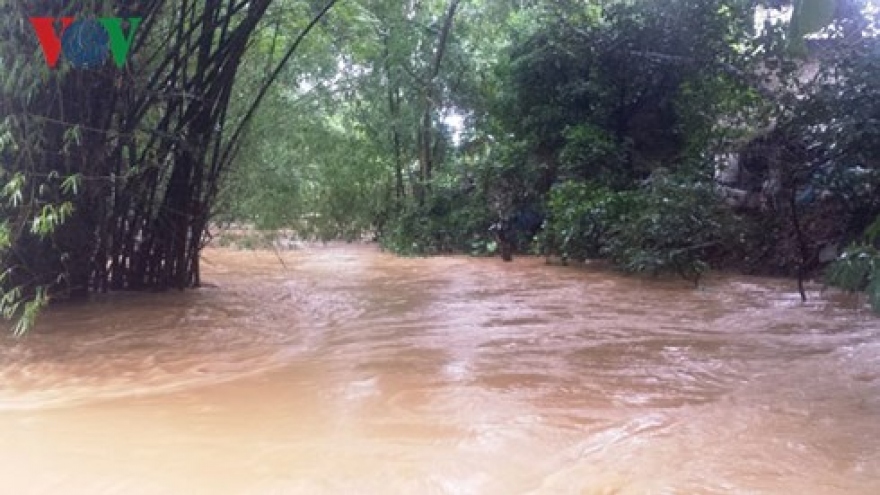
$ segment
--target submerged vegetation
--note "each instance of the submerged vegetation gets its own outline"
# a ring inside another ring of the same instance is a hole
[[[880,161],[880,44],[876,11],[864,0],[702,0],[571,2],[332,0],[67,1],[0,2],[0,161],[0,314],[20,318],[16,331],[23,331],[49,299],[77,297],[92,291],[181,288],[199,285],[198,254],[210,223],[244,222],[262,229],[290,228],[301,238],[338,239],[376,238],[388,249],[401,254],[537,252],[572,260],[604,258],[628,272],[675,273],[695,281],[712,266],[805,277],[827,268],[827,281],[848,290],[868,291],[873,304],[880,309]],[[81,68],[64,59],[49,68],[28,17],[119,16],[132,44],[128,61]]]

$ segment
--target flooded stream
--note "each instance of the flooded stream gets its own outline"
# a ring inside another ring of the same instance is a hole
[[[512,263],[462,257],[401,259],[362,245],[305,249],[281,254],[211,249],[204,254],[204,279],[218,286],[182,293],[101,296],[91,305],[54,307],[26,339],[0,338],[0,492],[14,494],[716,494],[877,495],[880,491],[880,322],[854,298],[813,292],[811,302],[802,305],[791,281],[715,275],[698,291],[682,281],[628,278],[600,268],[548,266],[542,259],[518,258]]]

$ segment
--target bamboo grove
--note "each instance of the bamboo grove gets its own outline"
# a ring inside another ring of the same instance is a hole
[[[291,59],[304,37],[332,7],[335,1],[311,4],[299,27],[298,36],[276,36],[272,41],[273,59],[259,82],[246,92],[235,85],[244,54],[254,46],[270,8],[283,9],[286,3],[269,0],[142,0],[126,2],[46,0],[27,2],[4,0],[0,6],[0,89],[0,186],[0,308],[5,316],[23,315],[16,330],[24,331],[39,307],[50,298],[76,298],[93,291],[184,288],[199,285],[199,252],[222,176],[234,158],[251,117],[283,65]],[[48,67],[28,19],[34,17],[68,17],[140,18],[126,65],[78,68],[61,60],[55,68]]]

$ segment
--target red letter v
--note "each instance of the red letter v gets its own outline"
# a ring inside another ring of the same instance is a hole
[[[64,17],[60,19],[62,28],[60,33],[56,33],[55,28],[55,19],[48,17],[33,17],[29,19],[36,33],[46,59],[47,64],[51,69],[56,66],[61,50],[61,41],[60,36],[63,35],[65,29],[73,22],[74,18],[70,17]]]

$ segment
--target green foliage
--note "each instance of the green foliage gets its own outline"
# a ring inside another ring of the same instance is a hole
[[[568,182],[557,186],[551,191],[548,203],[549,217],[539,238],[541,249],[546,253],[576,259],[607,257],[625,271],[656,274],[668,271],[695,280],[727,251],[737,246],[741,228],[738,220],[724,205],[720,204],[711,184],[688,177],[668,176],[658,172],[647,183],[637,190],[614,192],[606,187],[582,183]]]
[[[830,284],[848,291],[863,291],[867,289],[874,275],[876,269],[880,268],[878,261],[879,252],[873,246],[859,245],[854,245],[845,250],[829,268],[827,272],[827,280]]]
[[[0,190],[0,243],[0,318],[8,320],[16,319],[12,329],[14,335],[21,336],[32,327],[39,311],[48,301],[45,286],[40,285],[33,287],[20,283],[20,278],[15,276],[15,272],[18,267],[13,261],[12,247],[21,237],[23,216],[13,214],[22,210],[28,211],[25,203],[26,185],[25,175],[20,172],[12,173],[4,167],[0,169],[0,178],[6,182]],[[59,206],[49,203],[31,220],[31,229],[33,233],[43,236],[51,235],[58,226],[69,216],[72,207],[69,202]],[[11,147],[11,141],[0,141],[0,158],[5,147]],[[0,129],[6,127],[0,123]]]
[[[880,39],[873,37],[856,38],[852,41],[845,37],[852,29],[861,29],[861,20],[855,19],[836,19],[835,29],[827,40],[821,40],[825,50],[830,50],[835,56],[823,61],[816,76],[807,82],[796,85],[799,94],[785,99],[786,111],[780,114],[779,123],[803,151],[785,160],[784,171],[789,183],[804,184],[830,198],[842,207],[837,216],[838,223],[845,226],[846,234],[840,241],[845,245],[859,236],[880,213],[880,160],[874,150],[880,149],[880,80],[876,77],[880,69]]]
[[[845,250],[835,262],[831,264],[826,272],[826,279],[829,284],[851,292],[862,291],[867,293],[871,305],[874,310],[880,312],[880,252],[875,247],[862,244],[856,244]]]
[[[613,2],[584,11],[570,6],[565,15],[546,23],[511,49],[509,65],[502,66],[510,89],[499,104],[504,125],[526,144],[526,152],[538,157],[557,177],[598,181],[616,189],[631,188],[635,181],[644,179],[657,167],[671,168],[701,155],[714,135],[709,132],[720,124],[725,101],[744,91],[742,83],[733,77],[745,61],[733,42],[743,40],[753,13],[740,2],[723,1],[693,2],[675,0],[671,2]]]
[[[138,5],[121,2],[41,2],[37,13],[33,2],[4,2],[0,26],[0,154],[0,271],[0,317],[20,317],[16,333],[31,325],[38,310],[48,299],[79,298],[91,291],[185,288],[199,285],[199,254],[221,183],[232,160],[241,149],[241,135],[285,65],[336,2],[331,0],[320,6],[305,0],[202,1],[185,0],[172,7],[165,0]],[[46,66],[27,18],[36,14],[53,17],[93,15],[144,19],[141,30],[132,22],[133,50],[123,71],[111,62],[79,71],[64,57],[54,70]],[[314,71],[312,81],[331,77],[340,60],[325,61],[326,72]],[[258,69],[246,62],[253,53],[262,53]],[[237,85],[242,66],[251,78]]]
[[[880,80],[877,76],[880,71],[880,38],[865,38],[856,43],[843,45],[838,59],[824,67],[817,79],[817,83],[811,92],[811,98],[797,109],[797,119],[805,136],[828,150],[827,158],[836,162],[876,169],[880,169],[880,161],[874,151],[880,147],[880,122],[876,117],[880,112]]]
[[[826,280],[829,284],[850,292],[863,291],[867,293],[871,306],[875,311],[880,312],[880,250],[876,247],[880,237],[880,216],[878,216],[872,224],[866,229],[863,241],[855,243],[845,250],[826,270]]]
[[[56,231],[57,228],[62,225],[71,214],[73,210],[73,204],[70,202],[65,202],[56,206],[51,204],[44,205],[39,211],[39,214],[33,218],[31,226],[31,233],[36,235],[43,239],[47,238]]]
[[[411,164],[422,157],[420,148],[424,135],[415,129],[425,125],[421,119],[426,95],[436,93],[430,100],[437,111],[428,113],[429,135],[434,144],[429,151],[434,162],[441,163],[449,141],[438,118],[447,107],[440,103],[446,95],[447,73],[430,74],[437,34],[431,25],[449,4],[441,2],[419,3],[403,7],[392,1],[342,3],[305,45],[299,63],[281,76],[278,87],[268,97],[269,104],[253,123],[246,144],[223,191],[224,217],[252,223],[261,228],[293,227],[303,237],[354,239],[380,231],[391,211],[404,211],[400,206],[424,186]],[[465,60],[452,37],[444,69]],[[244,68],[258,80],[262,66],[251,61]]]
[[[30,254],[25,251],[38,242],[54,243],[58,233],[74,213],[75,207],[74,203],[80,190],[81,176],[75,173],[63,175],[54,169],[45,174],[35,173],[35,165],[28,160],[21,160],[24,166],[19,167],[9,161],[16,151],[20,151],[11,136],[10,127],[13,123],[10,118],[0,124],[0,139],[0,160],[5,160],[0,171],[0,239],[0,319],[15,320],[12,330],[16,336],[22,335],[33,326],[39,312],[50,300],[49,291],[51,286],[62,280],[63,274],[41,273],[37,267],[25,261]],[[24,146],[37,146],[22,138]]]
[[[560,175],[564,177],[588,177],[598,182],[608,184],[626,184],[630,178],[625,173],[626,145],[612,135],[608,129],[594,124],[579,124],[567,128],[563,134],[566,141],[560,152]]]
[[[397,253],[405,255],[425,255],[456,252],[465,252],[474,255],[493,254],[497,248],[489,232],[489,227],[497,217],[487,208],[485,202],[452,187],[449,187],[434,191],[429,202],[423,206],[413,203],[407,204],[401,212],[397,212],[384,226],[380,237],[383,247]]]
[[[627,271],[652,273],[671,272],[696,281],[724,251],[737,245],[740,231],[738,220],[725,205],[720,203],[711,183],[687,177],[667,176],[657,173],[638,193],[633,202],[634,209],[625,213],[611,234],[607,252],[612,261]]]
[[[356,122],[339,123],[338,118],[317,113],[300,117],[290,116],[297,104],[279,95],[272,109],[259,116],[244,152],[228,179],[222,196],[225,218],[251,223],[258,229],[296,228],[300,237],[326,240],[338,238],[354,239],[374,231],[387,203],[390,192],[390,164],[377,153]],[[278,130],[293,126],[287,133]]]
[[[46,292],[46,288],[42,286],[37,287],[31,297],[27,298],[23,297],[22,290],[22,286],[18,286],[0,293],[0,315],[5,319],[17,319],[12,329],[13,335],[19,337],[25,334],[28,330],[32,328],[40,311],[48,304],[49,298]]]
[[[619,226],[627,212],[633,210],[635,195],[631,192],[614,192],[603,186],[593,184],[568,181],[554,187],[551,191],[547,203],[548,217],[538,238],[538,249],[548,255],[557,254],[566,259],[582,260],[601,257],[605,252],[611,232]]]
[[[0,225],[0,253],[4,253],[12,244],[11,233],[8,222],[4,220]]]

